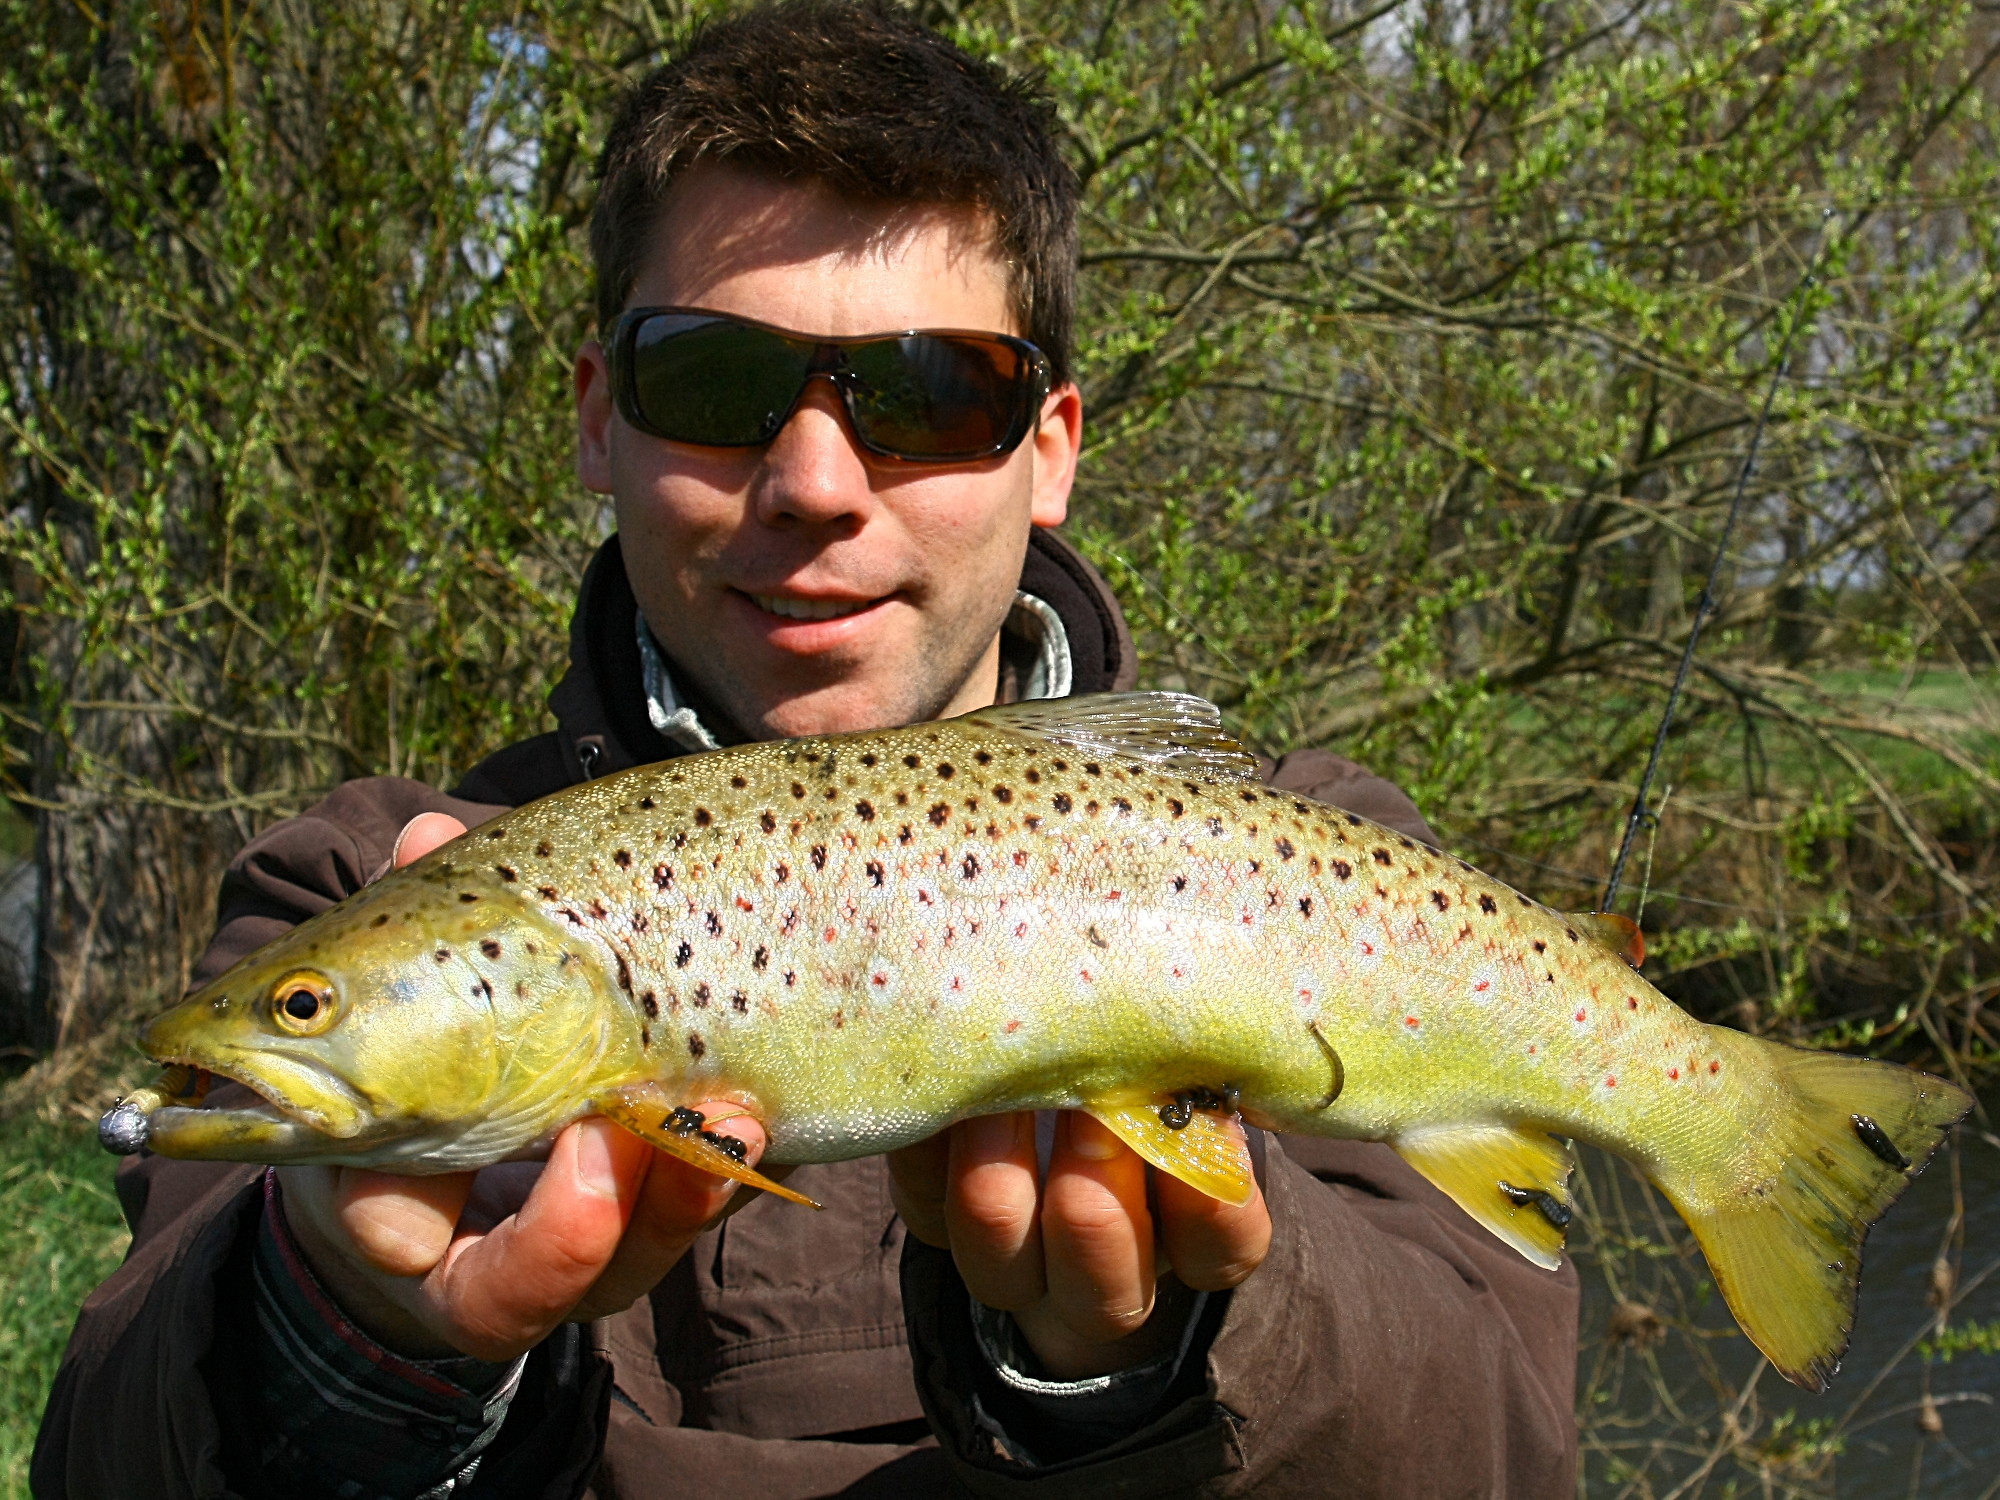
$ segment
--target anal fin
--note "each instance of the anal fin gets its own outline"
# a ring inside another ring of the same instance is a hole
[[[1236,1207],[1248,1202],[1256,1190],[1252,1164],[1243,1134],[1231,1116],[1204,1110],[1191,1111],[1183,1128],[1175,1129],[1163,1122],[1159,1105],[1139,1102],[1128,1104],[1085,1103],[1084,1108],[1151,1165],[1215,1199]]]
[[[1567,1183],[1575,1161],[1568,1145],[1545,1132],[1496,1124],[1436,1126],[1406,1133],[1389,1142],[1400,1155],[1474,1219],[1536,1264],[1552,1270],[1559,1267],[1571,1211]]]
[[[741,1182],[817,1210],[823,1205],[761,1174],[703,1136],[699,1128],[678,1128],[675,1106],[658,1084],[644,1083],[612,1090],[594,1100],[597,1112],[657,1148],[705,1172]]]

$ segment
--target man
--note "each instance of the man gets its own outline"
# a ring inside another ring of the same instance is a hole
[[[893,1158],[800,1169],[794,1181],[830,1208],[816,1217],[695,1172],[595,1119],[563,1132],[545,1163],[415,1180],[349,1169],[261,1170],[146,1160],[120,1176],[135,1251],[85,1308],[49,1407],[33,1473],[40,1495],[666,1495],[707,1488],[760,1496],[986,1494],[1551,1495],[1570,1490],[1574,1281],[1533,1269],[1378,1147],[1256,1139],[1263,1193],[1234,1210],[1156,1176],[1093,1120],[977,1119]],[[231,868],[204,979],[292,923],[501,810],[596,774],[722,742],[903,724],[1014,698],[1131,686],[1132,645],[1102,580],[1057,539],[1081,439],[1081,402],[1069,369],[1075,195],[1045,102],[889,8],[796,0],[713,28],[633,93],[610,134],[593,230],[603,337],[582,349],[574,372],[582,481],[614,498],[620,529],[586,574],[552,733],[497,753],[448,798],[404,780],[361,781],[255,840]],[[1272,779],[1429,837],[1405,798],[1351,764],[1311,751],[1277,764]],[[702,1107],[756,1159],[763,1135],[724,1101]]]

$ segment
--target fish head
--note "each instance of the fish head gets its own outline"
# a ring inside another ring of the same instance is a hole
[[[209,1159],[360,1164],[423,1171],[484,1164],[523,1149],[564,1122],[626,1049],[606,994],[602,963],[588,961],[579,941],[503,888],[468,889],[466,878],[427,860],[389,877],[284,935],[160,1015],[143,1032],[140,1045],[156,1060],[243,1083],[260,1097],[238,1108],[161,1107],[119,1126],[109,1114],[99,1132],[116,1150],[119,1130],[163,1155]]]

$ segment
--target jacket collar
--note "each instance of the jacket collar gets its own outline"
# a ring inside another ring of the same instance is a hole
[[[550,696],[565,763],[592,777],[674,756],[696,747],[689,734],[663,735],[649,711],[648,675],[637,628],[638,607],[623,565],[620,540],[615,534],[602,545],[586,570],[570,629],[570,668]],[[1047,673],[1056,625],[1067,651],[1070,693],[1130,690],[1137,678],[1132,638],[1114,596],[1101,576],[1067,541],[1040,527],[1031,534],[1014,611],[1003,634],[1003,698],[1034,695],[1036,672]],[[700,709],[670,689],[662,707],[670,721],[677,710],[698,725]]]

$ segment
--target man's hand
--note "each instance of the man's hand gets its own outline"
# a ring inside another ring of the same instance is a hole
[[[560,1133],[546,1163],[505,1164],[478,1172],[415,1177],[351,1168],[296,1166],[279,1169],[286,1222],[315,1273],[351,1319],[385,1345],[412,1358],[466,1353],[498,1363],[519,1356],[561,1324],[619,1312],[649,1291],[728,1202],[737,1185],[665,1156],[606,1120],[591,1117]],[[399,868],[462,833],[465,825],[443,814],[423,814],[404,827],[393,858]],[[753,1165],[766,1144],[760,1126],[729,1103],[701,1105],[705,1115],[734,1115],[713,1127],[743,1139]]]
[[[896,1204],[910,1231],[928,1244],[950,1249],[971,1294],[987,1306],[1007,1310],[1052,1377],[1071,1380],[1131,1367],[1165,1353],[1181,1332],[1189,1290],[1223,1290],[1246,1280],[1268,1253],[1272,1225],[1260,1191],[1242,1208],[1225,1205],[1148,1166],[1109,1130],[1084,1113],[1060,1114],[1046,1181],[1038,1169],[1034,1115],[1022,1113],[979,1117],[890,1156]]]

